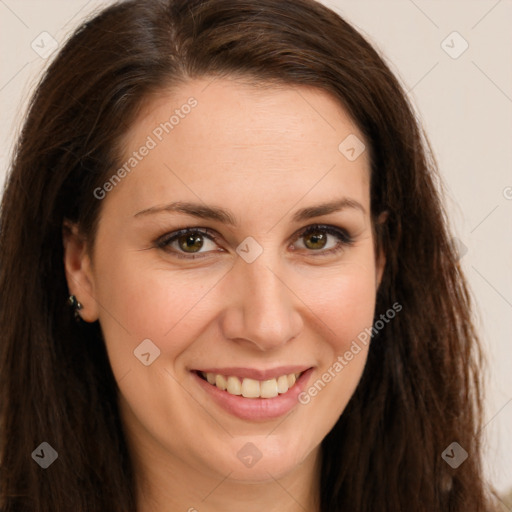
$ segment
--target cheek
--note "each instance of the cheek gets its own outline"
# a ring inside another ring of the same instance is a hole
[[[305,409],[310,417],[316,418],[312,431],[316,433],[315,439],[323,439],[336,423],[348,404],[359,382],[366,363],[370,342],[369,332],[373,323],[376,293],[374,268],[371,264],[365,265],[356,264],[339,268],[335,274],[328,279],[318,281],[320,292],[308,304],[317,317],[315,330],[323,333],[324,343],[315,348],[321,363],[304,390],[299,396],[299,402]]]
[[[369,279],[365,282],[355,277],[351,277],[344,280],[340,279],[339,283],[332,282],[332,287],[323,305],[318,306],[320,310],[325,312],[322,317],[325,322],[335,333],[339,350],[343,348],[351,340],[356,338],[360,332],[371,325],[373,320],[375,303],[375,295],[374,280]]]
[[[96,297],[100,305],[100,322],[112,365],[120,374],[134,364],[134,351],[144,340],[149,339],[156,345],[163,355],[170,356],[171,363],[197,337],[202,326],[206,323],[205,298],[220,276],[218,272],[182,271],[172,271],[152,265],[148,267],[143,258],[129,253],[97,262],[97,275],[101,276],[96,291]]]
[[[315,282],[314,293],[312,292],[311,287],[302,285],[301,296],[307,298],[306,303],[318,318],[319,323],[323,323],[326,335],[336,353],[347,350],[347,346],[365,329],[371,326],[373,321],[376,296],[375,267],[372,259],[368,256],[366,264],[358,263],[353,263],[341,266],[328,272],[318,270],[318,276],[309,276],[308,283]]]

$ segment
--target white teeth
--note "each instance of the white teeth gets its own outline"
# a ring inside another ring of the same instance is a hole
[[[226,390],[227,386],[227,382],[224,376],[220,375],[216,375],[215,384],[218,388],[222,390]]]
[[[248,378],[240,379],[235,376],[226,376],[218,374],[201,372],[202,376],[207,380],[209,384],[214,385],[220,389],[234,395],[241,395],[246,398],[272,398],[285,393],[293,386],[301,373],[283,375],[277,378],[260,381]]]
[[[241,395],[242,393],[242,385],[241,380],[234,376],[229,376],[227,380],[227,390],[230,394],[237,395]]]
[[[260,396],[263,398],[272,398],[278,396],[278,384],[275,378],[269,380],[263,381],[260,385]]]
[[[242,395],[246,398],[256,398],[260,397],[260,385],[259,381],[247,378],[244,378],[242,382]]]
[[[282,375],[284,376],[280,376],[277,380],[277,387],[278,393],[285,393],[287,392],[289,388],[288,379],[286,375]]]

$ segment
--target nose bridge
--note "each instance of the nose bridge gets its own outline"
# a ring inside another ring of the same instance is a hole
[[[231,297],[225,317],[224,335],[231,339],[248,340],[263,350],[282,345],[299,334],[302,322],[299,312],[296,307],[296,298],[287,285],[283,282],[284,266],[279,263],[279,258],[275,251],[269,249],[264,251],[255,261],[249,263],[242,258],[237,260],[231,273],[230,286],[232,290]]]

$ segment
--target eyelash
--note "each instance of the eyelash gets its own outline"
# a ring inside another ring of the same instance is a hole
[[[354,241],[352,237],[344,230],[330,225],[314,224],[307,227],[300,231],[294,239],[296,241],[312,233],[323,232],[337,237],[340,241],[335,247],[325,250],[320,250],[313,256],[327,256],[338,252],[346,247],[353,245]],[[164,250],[171,244],[182,236],[189,234],[202,234],[217,244],[219,240],[214,231],[208,228],[185,228],[180,230],[167,234],[157,239],[155,243],[156,247]],[[211,251],[207,251],[203,253],[190,254],[180,251],[171,253],[178,258],[191,260],[206,257]],[[314,249],[309,252],[316,252]]]

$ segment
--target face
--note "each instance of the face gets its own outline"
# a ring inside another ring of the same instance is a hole
[[[369,347],[356,339],[371,324],[384,258],[376,259],[370,219],[368,152],[339,145],[343,141],[365,140],[339,104],[322,91],[304,88],[260,88],[227,80],[196,80],[150,101],[124,140],[124,170],[95,194],[102,200],[99,226],[93,247],[74,234],[65,237],[67,277],[70,289],[83,305],[82,316],[87,322],[99,319],[112,368],[119,387],[122,418],[136,452],[154,455],[173,467],[180,466],[204,475],[257,482],[288,475],[318,455],[320,443],[343,412],[361,376]]]

